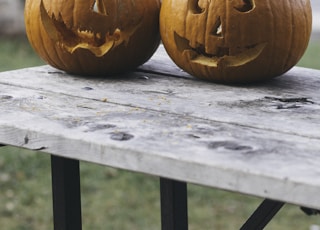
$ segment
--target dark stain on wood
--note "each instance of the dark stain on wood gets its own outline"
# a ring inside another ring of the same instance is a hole
[[[82,90],[84,90],[88,91],[95,90],[91,87],[86,87],[88,86],[82,88]]]
[[[9,95],[0,95],[0,100],[8,100],[13,99],[13,97]]]
[[[24,144],[28,144],[29,143],[29,139],[27,134],[24,138]]]
[[[114,132],[116,133],[112,133],[110,138],[113,140],[118,141],[127,141],[132,139],[133,137],[134,139],[134,136],[128,133],[122,132]]]
[[[245,145],[239,144],[235,142],[229,141],[213,141],[208,144],[208,146],[210,149],[214,149],[223,148],[229,150],[241,151],[245,151],[252,150],[252,147]]]

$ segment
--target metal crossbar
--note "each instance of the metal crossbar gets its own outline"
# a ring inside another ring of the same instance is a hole
[[[240,229],[241,230],[262,230],[267,225],[283,206],[285,203],[282,202],[265,199],[261,204]]]

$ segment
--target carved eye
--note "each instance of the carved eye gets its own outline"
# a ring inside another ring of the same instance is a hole
[[[237,2],[240,2],[234,7],[237,11],[242,12],[249,12],[253,10],[255,6],[254,0],[237,0]]]

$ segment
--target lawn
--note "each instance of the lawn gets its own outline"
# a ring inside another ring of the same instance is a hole
[[[160,222],[159,182],[158,178],[136,173],[81,162],[81,179],[83,219],[84,230],[116,229],[125,230],[160,230]],[[50,157],[44,154],[8,147],[0,147],[0,221],[1,229],[12,230],[41,230],[52,229],[51,179],[50,174]],[[188,185],[189,203],[189,216],[190,230],[214,229],[221,230],[237,230],[262,200],[261,199],[195,185]],[[25,38],[0,38],[0,71],[44,64],[33,52]],[[319,216],[308,217],[296,205],[286,205],[268,226],[266,230],[290,230],[294,229],[308,230],[311,225],[320,225],[320,220]],[[314,68],[320,68],[320,42],[312,41],[305,55],[298,65]]]

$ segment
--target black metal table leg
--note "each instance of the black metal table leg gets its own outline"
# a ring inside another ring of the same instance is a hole
[[[271,220],[278,212],[283,206],[285,203],[283,202],[266,199],[261,204],[256,210],[250,217],[247,221],[240,229],[241,230],[262,230]]]
[[[55,230],[82,230],[81,209],[81,203],[80,180],[79,165],[79,161],[51,155],[51,159],[52,181],[53,203],[54,227]]]
[[[187,196],[187,185],[185,182],[181,182],[175,181],[170,179],[160,178],[160,184],[161,206],[161,218],[162,230],[188,230],[188,217]]]

